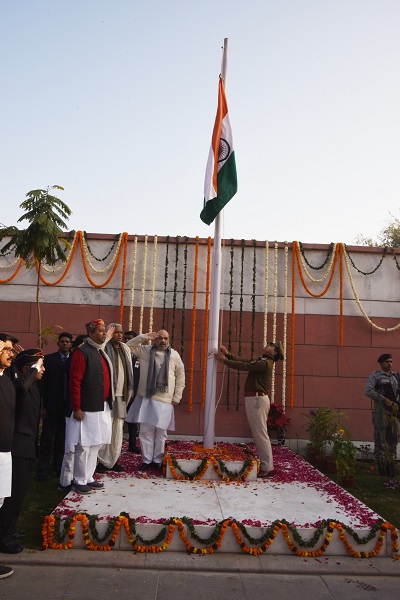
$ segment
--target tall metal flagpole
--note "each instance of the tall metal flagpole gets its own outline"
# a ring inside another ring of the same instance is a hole
[[[212,261],[209,314],[208,347],[206,386],[205,413],[203,447],[209,449],[213,448],[215,439],[216,386],[217,372],[217,362],[214,358],[213,353],[218,350],[219,344],[219,323],[221,280],[222,255],[221,246],[221,211],[216,217],[214,223],[215,224],[214,233]],[[227,55],[228,47],[228,38],[224,38],[224,42],[221,71],[222,79],[226,88]]]

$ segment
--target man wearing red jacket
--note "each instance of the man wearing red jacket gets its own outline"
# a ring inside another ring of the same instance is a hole
[[[86,329],[89,337],[85,343],[72,354],[69,383],[70,399],[73,412],[67,426],[65,452],[75,452],[73,490],[82,494],[87,494],[94,490],[105,486],[94,479],[93,475],[96,467],[98,452],[102,444],[111,444],[111,412],[114,396],[112,365],[107,355],[104,351],[104,344],[106,340],[106,333],[104,321],[99,318],[86,324]]]

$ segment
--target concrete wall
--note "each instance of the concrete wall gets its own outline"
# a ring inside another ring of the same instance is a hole
[[[363,393],[368,373],[378,367],[376,359],[383,350],[393,352],[396,369],[396,350],[400,345],[399,333],[376,330],[363,316],[357,304],[344,261],[343,266],[343,347],[340,347],[340,272],[338,259],[329,291],[321,298],[312,298],[304,288],[296,268],[295,295],[294,378],[291,377],[292,363],[292,244],[270,243],[266,254],[266,242],[234,241],[226,240],[223,252],[223,275],[221,305],[222,343],[228,346],[229,334],[234,353],[241,341],[243,356],[250,356],[253,343],[255,357],[261,352],[264,333],[265,291],[267,283],[267,339],[272,338],[276,327],[276,338],[286,341],[287,364],[277,363],[274,387],[274,401],[285,402],[292,424],[287,435],[295,440],[305,437],[303,413],[319,406],[328,406],[346,413],[343,423],[350,429],[354,440],[372,441],[371,402]],[[163,325],[174,335],[173,345],[183,356],[189,379],[192,332],[192,315],[195,254],[195,240],[175,239],[157,238],[154,264],[155,238],[136,237],[130,235],[127,250],[123,327],[128,329],[134,251],[136,246],[136,268],[134,283],[133,329],[147,331],[149,326],[153,267],[155,279],[153,320],[155,330]],[[75,334],[83,333],[85,322],[100,316],[107,322],[118,321],[123,264],[122,257],[110,284],[100,289],[90,284],[85,274],[80,254],[77,250],[66,278],[55,287],[41,285],[42,318],[43,326],[58,325]],[[393,327],[400,321],[399,272],[389,252],[379,268],[370,276],[359,273],[373,271],[382,257],[382,248],[348,248],[356,268],[350,265],[350,271],[358,297],[369,318],[382,328]],[[35,297],[36,271],[23,268],[13,280],[0,286],[0,330],[15,334],[24,347],[35,346],[37,323]],[[204,412],[201,406],[207,253],[207,240],[200,239],[199,245],[194,374],[193,411],[187,411],[188,385],[185,391],[182,406],[176,410],[177,433],[202,436]],[[245,417],[242,395],[244,375],[239,376],[239,393],[236,373],[220,370],[218,389],[220,396],[216,421],[216,436],[249,437],[250,433]],[[90,235],[88,239],[92,253],[100,259],[107,254],[116,236]],[[303,252],[310,265],[320,266],[327,256],[329,246],[306,245]],[[302,267],[302,272],[310,291],[318,295],[327,285],[329,277],[320,283],[311,281]],[[99,275],[89,267],[90,276],[98,285],[105,281],[111,270]],[[327,269],[327,265],[322,269],[307,268],[314,279],[321,279]],[[97,261],[91,258],[91,264],[101,271],[109,260]],[[56,281],[62,273],[61,268],[57,273],[44,275],[48,282]],[[16,269],[12,267],[1,271],[4,280]],[[167,249],[168,253],[167,293],[164,294]],[[0,259],[3,267],[15,259],[11,256]],[[185,251],[187,256],[186,291],[184,296]],[[49,343],[48,352],[55,351],[55,343]],[[291,396],[295,402],[292,410],[289,406]],[[232,278],[233,296],[229,293]],[[229,386],[229,408],[227,397]]]

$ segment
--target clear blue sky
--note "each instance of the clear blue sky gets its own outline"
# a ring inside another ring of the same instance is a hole
[[[0,221],[7,225],[15,224],[21,213],[19,206],[28,190],[59,184],[66,189],[59,195],[74,211],[68,226],[88,232],[202,236],[213,235],[213,229],[200,222],[205,169],[217,102],[217,87],[224,36],[229,38],[229,62],[226,86],[237,161],[239,191],[225,209],[223,237],[328,243],[333,240],[351,243],[358,234],[376,235],[391,215],[399,216],[400,162],[400,1],[394,0],[145,0],[0,0],[2,107],[0,161],[2,207]]]

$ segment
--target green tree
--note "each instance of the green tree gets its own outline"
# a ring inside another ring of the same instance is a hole
[[[71,210],[63,201],[49,193],[51,189],[64,190],[61,186],[55,185],[46,189],[32,190],[26,194],[26,200],[20,204],[20,208],[26,212],[18,219],[18,223],[25,220],[29,222],[29,226],[25,229],[19,229],[15,226],[0,226],[0,242],[5,238],[11,238],[1,249],[2,254],[13,251],[15,256],[25,260],[27,268],[32,268],[37,260],[38,267],[36,293],[36,299],[38,322],[38,345],[41,349],[43,345],[42,334],[41,317],[39,292],[40,288],[40,279],[43,263],[53,266],[60,260],[66,261],[65,249],[70,246],[67,241],[60,237],[63,233],[62,229],[67,227],[66,222],[71,214]]]
[[[400,247],[400,219],[395,217],[391,214],[391,219],[384,227],[378,235],[377,239],[375,240],[372,238],[368,238],[362,235],[358,235],[355,239],[355,243],[358,245],[371,246],[380,246],[384,247],[386,246],[395,248],[396,247]]]

